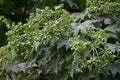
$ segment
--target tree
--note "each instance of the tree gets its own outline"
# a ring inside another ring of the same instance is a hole
[[[1,61],[0,65],[0,70],[3,75],[0,76],[2,77],[6,77],[12,79],[35,79],[54,80],[52,79],[59,80],[114,80],[119,80],[119,73],[120,45],[120,38],[119,34],[120,34],[119,28],[120,22],[119,24],[120,19],[119,15],[120,9],[120,3],[116,1],[110,0],[103,1],[101,0],[88,0],[86,4],[86,9],[81,13],[74,13],[72,14],[64,9],[62,9],[66,6],[60,5],[53,8],[53,4],[51,7],[46,7],[42,9],[37,9],[32,13],[29,14],[31,15],[27,19],[25,23],[19,22],[18,23],[12,22],[12,23],[6,20],[2,19],[1,20],[2,24],[6,25],[8,30],[7,32],[3,32],[7,35],[7,43],[3,45],[0,49]],[[47,2],[46,0],[45,3]]]

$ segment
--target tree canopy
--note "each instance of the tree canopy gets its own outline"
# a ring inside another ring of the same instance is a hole
[[[22,0],[24,1],[16,0],[0,0],[0,79],[7,80],[119,80],[120,78],[120,23],[120,1],[118,0],[60,0]]]

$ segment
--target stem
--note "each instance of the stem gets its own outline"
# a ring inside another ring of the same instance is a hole
[[[7,73],[8,76],[10,80],[12,80],[12,75],[11,77],[10,73]]]
[[[100,75],[99,77],[100,69],[100,63],[98,66],[97,76],[98,80],[100,80]],[[99,54],[98,53],[96,49],[95,50],[97,55],[99,60],[100,60]]]
[[[100,80],[100,76],[99,75],[100,71],[100,67],[98,67],[98,71],[97,76],[98,80]]]

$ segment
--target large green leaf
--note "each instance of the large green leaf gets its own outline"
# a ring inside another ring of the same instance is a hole
[[[112,75],[114,76],[118,73],[120,73],[120,60],[118,58],[118,60],[111,64],[110,65],[108,69],[110,72],[111,70]]]

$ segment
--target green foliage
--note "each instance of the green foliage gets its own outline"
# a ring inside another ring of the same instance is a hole
[[[32,53],[33,53],[34,46],[35,42],[39,41],[40,42],[45,45],[47,45],[54,46],[54,45],[57,41],[57,40],[61,39],[65,37],[68,37],[71,33],[70,34],[71,30],[71,27],[69,27],[71,22],[73,18],[74,17],[71,17],[69,13],[62,9],[61,8],[60,6],[56,7],[55,6],[55,10],[50,10],[47,6],[45,10],[37,10],[36,14],[32,13],[26,24],[18,23],[17,25],[13,24],[8,28],[11,29],[7,32],[8,40],[8,44],[12,46],[12,50],[13,49],[18,53],[16,54],[23,55],[24,57],[26,56]]]
[[[119,16],[120,10],[120,4],[116,2],[112,2],[109,0],[103,0],[105,1],[101,0],[88,0],[87,3],[88,10],[91,12],[97,12],[101,14],[104,14],[112,18],[115,16]]]
[[[11,25],[7,24],[9,31],[6,33],[8,37],[8,46],[9,50],[6,49],[7,52],[13,54],[14,54],[15,57],[13,62],[14,64],[10,66],[7,66],[6,71],[7,73],[11,73],[9,77],[9,79],[11,75],[13,80],[15,75],[14,73],[18,74],[16,75],[16,79],[32,79],[32,76],[35,76],[37,71],[37,78],[41,78],[41,76],[38,76],[41,72],[41,74],[48,73],[48,74],[56,76],[56,80],[59,77],[65,79],[67,79],[70,75],[70,73],[68,72],[72,67],[72,65],[68,64],[72,62],[68,60],[70,60],[73,58],[70,58],[71,52],[67,49],[69,49],[69,42],[68,44],[66,43],[68,39],[72,34],[72,29],[70,23],[73,21],[74,17],[69,14],[70,13],[61,8],[62,6],[62,5],[54,7],[54,10],[49,9],[49,7],[47,7],[43,10],[37,10],[35,15],[33,12],[25,24],[19,23],[16,26],[14,23]],[[34,68],[34,65],[31,64],[35,64],[37,68]],[[29,66],[25,68],[26,65],[28,65]],[[31,75],[29,72],[31,72],[32,71]],[[3,65],[1,64],[1,66],[5,66]],[[65,44],[66,46],[66,47],[64,46]],[[24,65],[21,64],[26,64]],[[45,78],[44,76],[43,79]],[[13,68],[14,66],[14,70]]]
[[[5,34],[7,31],[7,27],[5,25],[5,21],[4,17],[0,16],[0,47],[4,46],[7,42],[7,40],[6,42],[7,36]]]
[[[118,76],[120,75],[119,65],[120,53],[120,35],[119,37],[120,31],[119,24],[120,20],[119,15],[120,10],[119,9],[119,2],[112,0],[111,1],[107,0],[104,1],[100,0],[101,1],[95,0],[90,0],[86,2],[88,7],[82,14],[78,13],[75,13],[75,17],[68,12],[63,9],[63,5],[53,7],[55,8],[51,10],[48,6],[44,9],[38,9],[33,13],[31,13],[29,18],[28,18],[24,24],[20,22],[16,24],[17,23],[9,23],[6,21],[8,20],[4,21],[1,20],[1,24],[4,25],[2,23],[6,24],[6,25],[9,30],[8,32],[7,32],[2,29],[2,34],[7,35],[7,38],[8,44],[0,48],[0,63],[0,71],[7,79],[16,80],[25,80],[23,79],[32,80],[38,79],[45,80],[100,80],[119,80]],[[73,3],[68,0],[66,1],[70,4]],[[81,10],[83,9],[84,11],[84,7],[82,5]],[[48,1],[42,1],[46,3]],[[63,2],[65,1],[67,0],[63,0]],[[114,8],[118,7],[118,9]]]
[[[2,73],[6,66],[12,62],[14,56],[15,55],[9,52],[9,47],[8,46],[4,47],[1,47],[0,50],[0,76],[5,74]]]
[[[47,6],[51,7],[49,8],[55,8],[53,7],[59,4],[60,4],[60,0],[38,0],[34,6],[36,8],[41,8],[39,9],[43,8],[42,9],[46,7]]]
[[[119,19],[120,14],[119,13],[120,9],[119,6],[120,4],[115,2],[108,1],[96,0],[89,0],[87,7],[88,6],[89,6],[83,14],[80,14],[83,16],[80,16],[80,22],[82,22],[82,24],[78,25],[76,28],[77,33],[80,36],[73,38],[72,44],[71,46],[74,51],[74,64],[80,63],[77,70],[82,73],[90,72],[90,74],[94,74],[92,76],[92,79],[103,80],[119,80],[118,75],[119,77],[119,69],[117,66],[119,65],[118,60],[119,62],[119,50],[120,48],[118,44],[120,40],[119,33],[119,23],[120,17]],[[84,25],[91,26],[92,28],[93,29],[87,27],[87,30]],[[98,45],[95,44],[96,40]],[[93,53],[97,53],[99,54],[94,54],[93,56]],[[91,37],[93,36],[97,36],[97,37]],[[116,41],[118,41],[118,42],[116,45]],[[86,79],[82,78],[80,78],[84,80]],[[77,22],[79,20],[78,18]],[[80,30],[80,31],[78,30],[79,28]],[[100,37],[100,39],[98,38],[99,37]],[[78,47],[75,46],[80,46]],[[105,72],[103,71],[106,70]],[[91,24],[92,22],[92,26]],[[87,78],[86,80],[88,80]],[[108,9],[110,10],[107,10]],[[98,34],[99,32],[99,35]],[[86,34],[88,35],[85,35]],[[101,34],[101,37],[100,36]],[[107,36],[108,35],[110,36]],[[107,40],[104,40],[105,39]],[[86,47],[83,47],[84,46]],[[89,73],[88,74],[89,76]],[[112,77],[113,76],[115,77]]]
[[[6,19],[2,16],[0,16],[0,76],[1,78],[1,75],[5,75],[3,74],[2,73],[5,68],[8,64],[12,62],[13,58],[13,54],[9,52],[7,51],[9,51],[9,47],[4,45],[8,44],[7,43],[7,36],[4,34],[7,32],[7,28],[5,24],[6,23]],[[4,46],[6,47],[3,47]]]
[[[103,71],[104,67],[105,69],[107,65],[108,64],[113,60],[115,56],[112,52],[108,46],[109,44],[107,43],[107,39],[109,36],[110,35],[103,30],[89,29],[89,27],[88,27],[85,29],[81,30],[81,34],[80,32],[81,35],[79,35],[72,40],[73,41],[71,45],[71,47],[74,51],[73,56],[74,54],[74,63],[77,64],[75,63],[80,63],[81,66],[78,68],[86,68],[86,67],[90,70],[96,69],[95,70],[101,69],[99,70],[102,71]]]
[[[64,3],[68,3],[68,5],[69,5],[71,10],[73,10],[70,12],[78,11],[76,12],[80,11],[84,11],[86,7],[86,0],[62,0],[60,1]],[[67,7],[66,9],[69,11],[68,9],[70,8]],[[63,5],[66,7],[67,4]]]
[[[15,22],[16,22],[20,21],[25,22],[25,20],[28,16],[28,11],[32,10],[30,9],[33,8],[34,4],[35,4],[36,0],[26,0],[22,1],[18,0],[0,0],[1,1],[0,8],[0,15],[4,16],[9,19],[10,19]]]

